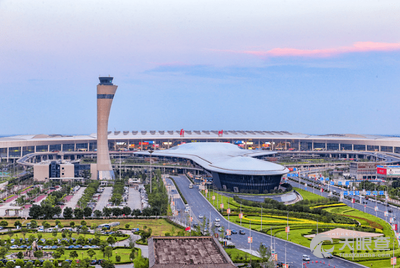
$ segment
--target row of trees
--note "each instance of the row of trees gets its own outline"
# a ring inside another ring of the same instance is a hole
[[[93,196],[96,192],[100,184],[100,182],[95,180],[94,181],[90,181],[81,198],[79,199],[78,204],[80,207],[81,208],[85,208],[90,201],[91,201]]]

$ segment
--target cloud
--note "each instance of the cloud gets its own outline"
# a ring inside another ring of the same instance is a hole
[[[275,48],[270,50],[264,51],[236,51],[234,52],[245,54],[253,55],[261,57],[302,57],[325,58],[332,57],[338,55],[347,53],[370,52],[380,52],[395,51],[400,50],[400,43],[390,43],[368,42],[357,42],[350,46],[340,47],[336,48],[316,49],[309,50],[307,49],[283,48]]]

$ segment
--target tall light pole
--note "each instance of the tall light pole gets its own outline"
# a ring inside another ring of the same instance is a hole
[[[152,167],[151,163],[152,164],[151,160],[152,158],[152,154],[154,151],[150,149],[148,152],[149,152],[150,156],[149,163],[150,161],[150,193],[152,193]]]

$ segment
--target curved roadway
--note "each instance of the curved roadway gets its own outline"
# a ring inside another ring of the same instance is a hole
[[[221,219],[221,225],[226,229],[234,229],[237,231],[241,229],[245,230],[246,235],[242,235],[236,234],[231,236],[236,248],[243,249],[250,249],[247,239],[251,231],[236,224],[230,223],[203,197],[196,187],[189,189],[190,181],[184,176],[173,176],[174,179],[181,192],[190,206],[194,216],[203,215],[209,219],[211,214],[212,223],[214,223],[214,219],[218,217]],[[275,251],[278,255],[278,261],[285,262],[285,249],[286,251],[286,259],[291,268],[296,267],[303,267],[302,254],[310,255],[312,261],[318,260],[318,263],[310,263],[306,266],[310,268],[317,267],[333,267],[337,268],[346,267],[366,267],[335,257],[332,259],[320,259],[311,254],[310,249],[287,241],[276,238],[272,238]],[[271,236],[258,232],[252,231],[253,242],[252,246],[252,250],[257,250],[261,242],[271,246]],[[321,265],[320,261],[324,262]]]

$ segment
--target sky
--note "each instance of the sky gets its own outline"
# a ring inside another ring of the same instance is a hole
[[[307,1],[293,0],[271,1],[202,0],[198,1],[179,0],[113,1],[91,0],[80,1],[72,0],[0,0],[0,104],[1,122],[0,135],[29,134],[90,134],[96,132],[96,88],[99,76],[113,76],[118,89],[114,99],[109,120],[109,130],[250,130],[287,131],[295,133],[322,134],[343,133],[400,135],[400,29],[399,24],[400,0]]]

